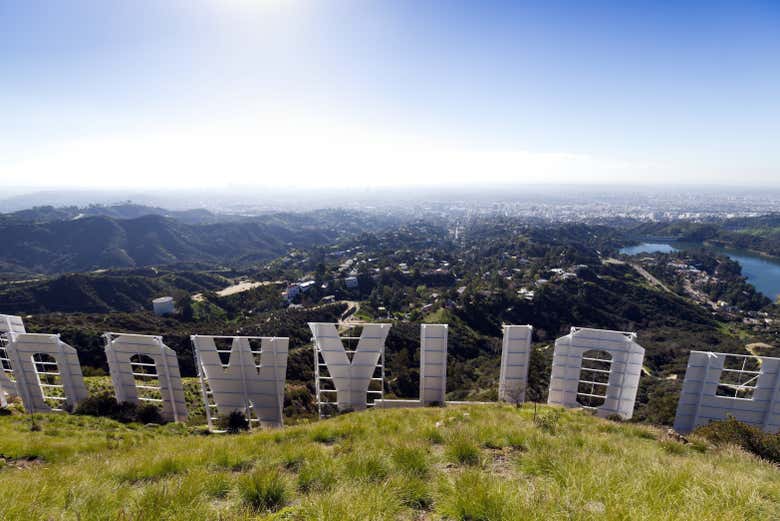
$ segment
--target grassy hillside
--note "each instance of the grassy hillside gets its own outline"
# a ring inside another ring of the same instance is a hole
[[[536,422],[531,408],[518,409],[500,405],[411,410],[380,410],[345,415],[318,423],[240,435],[203,435],[181,426],[146,427],[119,424],[102,419],[62,415],[39,416],[40,430],[31,433],[27,416],[0,417],[0,451],[6,459],[0,474],[0,519],[274,519],[369,520],[402,519],[514,520],[523,519],[693,519],[702,520],[777,519],[780,515],[780,473],[776,467],[731,447],[715,448],[697,440],[684,446],[653,427],[608,422],[581,412],[541,408]]]

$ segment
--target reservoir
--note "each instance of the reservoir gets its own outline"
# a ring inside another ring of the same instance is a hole
[[[741,265],[743,274],[756,289],[774,301],[780,297],[780,259],[766,257],[745,250],[710,247],[704,248],[729,257]],[[649,242],[624,248],[619,251],[630,256],[643,253],[670,253],[676,251],[705,247],[700,244],[670,242],[666,243],[658,242]]]

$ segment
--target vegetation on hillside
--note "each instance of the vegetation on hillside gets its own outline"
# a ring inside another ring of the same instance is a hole
[[[0,416],[0,449],[5,461],[0,473],[0,516],[4,519],[161,519],[165,520],[222,519],[332,520],[337,521],[446,519],[450,520],[585,519],[711,520],[770,519],[780,517],[780,474],[776,467],[730,445],[716,446],[694,437],[687,444],[666,436],[661,429],[597,419],[586,413],[541,407],[534,421],[534,409],[495,405],[407,410],[376,410],[339,416],[330,420],[272,431],[206,436],[177,424],[150,428],[81,416],[37,415],[38,430],[31,432],[27,416]]]
[[[85,207],[69,206],[64,207],[38,206],[5,214],[0,214],[0,222],[25,222],[42,223],[58,221],[80,219],[86,217],[102,216],[117,219],[131,219],[151,215],[169,217],[188,224],[204,224],[227,220],[225,216],[218,215],[204,209],[172,210],[136,204],[128,202],[111,205],[93,204]]]
[[[92,313],[131,312],[151,309],[152,299],[169,294],[178,297],[187,297],[191,294],[221,289],[230,284],[229,279],[219,273],[200,271],[136,269],[132,270],[115,270],[99,273],[81,273],[69,274],[50,279],[10,284],[0,290],[0,313],[11,314],[36,314],[57,312],[72,313]]]
[[[4,247],[0,252],[0,274],[20,276],[35,274],[51,274],[102,269],[170,265],[192,262],[220,265],[245,266],[267,261],[284,254],[292,247],[306,248],[330,243],[340,238],[367,230],[381,229],[397,222],[395,218],[336,210],[322,210],[299,214],[279,213],[265,216],[204,224],[187,224],[179,220],[155,214],[147,214],[128,219],[112,217],[102,214],[72,219],[39,221],[16,218],[0,218],[0,233],[4,239]]]
[[[438,216],[419,220],[337,210],[297,214],[278,214],[206,225],[190,225],[155,215],[134,219],[115,219],[116,230],[134,228],[144,251],[163,240],[186,247],[175,259],[189,259],[188,248],[224,229],[197,259],[206,263],[203,267],[172,265],[64,275],[30,282],[7,284],[0,291],[0,312],[35,314],[24,319],[30,331],[62,333],[62,339],[79,350],[79,357],[88,375],[107,371],[101,335],[107,331],[163,335],[165,342],[177,351],[183,376],[196,375],[189,334],[289,336],[291,340],[287,379],[299,395],[287,405],[288,417],[307,416],[313,390],[313,366],[308,321],[337,321],[348,307],[358,310],[353,320],[392,322],[386,348],[385,391],[387,397],[416,398],[419,386],[419,324],[426,322],[449,323],[448,370],[448,398],[454,400],[491,400],[496,399],[502,324],[533,324],[534,334],[529,387],[536,400],[545,401],[554,340],[574,326],[636,331],[646,351],[635,416],[635,420],[671,425],[690,349],[743,353],[748,342],[777,343],[780,311],[746,282],[735,262],[703,252],[658,256],[645,270],[660,281],[660,285],[637,268],[639,259],[618,256],[618,248],[626,242],[626,229],[609,225],[529,223],[517,218],[478,214],[455,224]],[[670,266],[672,262],[695,265],[710,278],[695,288],[702,300],[692,299],[686,280]],[[40,221],[16,219],[13,226],[32,226],[51,239],[53,227],[84,226],[85,219]],[[173,316],[156,317],[149,310],[149,299],[162,293],[175,296],[177,311]],[[699,233],[708,226],[732,232],[721,224],[666,223],[666,232]],[[239,280],[259,281],[265,284],[231,295],[220,296],[216,291]],[[308,281],[307,289],[287,300],[282,293],[288,285]],[[99,233],[77,256],[105,246]],[[272,261],[258,263],[271,242],[279,253]],[[714,300],[726,303],[715,310],[706,302]],[[742,323],[748,312],[753,325]],[[5,255],[21,255],[11,248]],[[169,231],[158,234],[158,225]]]
[[[653,223],[641,223],[631,228],[629,234],[637,236],[645,236],[668,237],[685,242],[696,242],[726,247],[751,250],[780,258],[780,213],[752,217],[725,219],[709,223],[703,223],[691,221],[680,221]]]

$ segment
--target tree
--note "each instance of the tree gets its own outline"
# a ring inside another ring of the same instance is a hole
[[[191,322],[194,318],[194,311],[192,305],[191,295],[187,294],[181,297],[177,303],[177,307],[182,321]]]

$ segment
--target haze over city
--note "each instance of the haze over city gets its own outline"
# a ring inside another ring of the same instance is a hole
[[[116,189],[243,187],[373,187],[410,185],[637,184],[780,186],[780,66],[780,6],[774,2],[725,3],[719,2],[634,3],[608,2],[394,2],[266,0],[139,1],[3,2],[0,7],[0,186],[15,192],[54,187]]]

